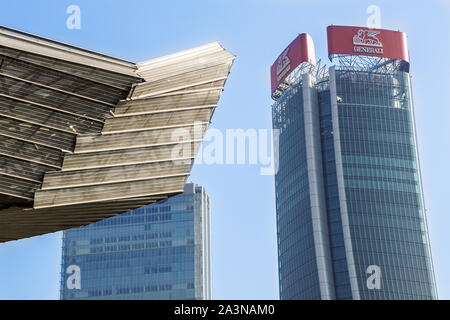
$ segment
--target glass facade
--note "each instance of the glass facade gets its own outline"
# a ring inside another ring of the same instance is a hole
[[[331,298],[340,299],[437,299],[421,185],[409,73],[401,71],[379,72],[346,67],[331,67],[328,74],[311,85],[306,83],[304,76],[283,93],[273,106],[273,128],[280,129],[279,144],[279,170],[275,177],[279,259],[280,299],[325,299],[324,287],[333,293]],[[328,230],[328,238],[325,244],[317,242],[313,234],[311,206],[317,195],[308,192],[307,161],[310,148],[320,149],[326,222]],[[306,108],[317,108],[320,127],[320,146],[309,146],[304,139],[306,123],[302,114]],[[327,263],[332,275],[332,281],[327,281],[316,253],[328,251],[331,257]],[[318,102],[312,102],[298,94],[308,85],[314,87]]]
[[[330,95],[329,86],[325,89],[318,92],[319,100],[319,108],[322,160],[324,185],[326,200],[328,226],[330,234],[329,238],[335,286],[335,297],[338,299],[350,299],[352,298],[345,248],[344,235],[343,233],[337,181],[336,170],[333,130]],[[321,84],[329,85],[326,82]]]
[[[63,234],[60,299],[66,300],[85,299],[211,299],[210,254],[210,213],[209,198],[203,187],[192,184],[186,184],[184,193],[84,227],[66,230]],[[73,288],[74,279],[73,266],[79,267],[80,288]]]
[[[273,110],[273,128],[279,130],[279,170],[275,177],[277,221],[279,278],[280,282],[280,299],[298,297],[298,299],[320,299],[320,294],[313,237],[313,231],[308,179],[305,139],[304,116],[302,100],[303,94],[300,86],[293,86],[279,99]]]

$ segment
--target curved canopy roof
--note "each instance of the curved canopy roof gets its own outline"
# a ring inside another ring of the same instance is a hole
[[[235,57],[217,42],[137,64],[6,28],[0,28],[0,242],[18,239],[85,225],[181,193],[206,130],[209,124]]]

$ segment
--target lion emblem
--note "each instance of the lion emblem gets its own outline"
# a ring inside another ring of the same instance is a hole
[[[380,41],[377,37],[377,36],[380,32],[381,31],[367,30],[359,29],[361,30],[358,30],[356,35],[353,36],[353,44],[358,45],[360,45],[382,47],[382,43]]]

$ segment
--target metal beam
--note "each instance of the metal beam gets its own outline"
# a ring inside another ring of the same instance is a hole
[[[40,87],[72,96],[91,101],[97,103],[106,105],[114,108],[115,104],[110,103],[96,99],[85,96],[71,92],[53,87],[46,85],[33,81],[25,79],[10,75],[4,72],[0,72],[0,76],[2,76],[16,80],[30,84],[36,85],[36,86]],[[32,74],[35,75],[37,74]]]
[[[27,158],[22,157],[17,155],[13,155],[0,151],[0,155],[7,157],[9,157],[36,164],[48,167],[55,169],[61,169],[61,167],[46,163],[41,162],[33,159]]]
[[[38,106],[43,108],[50,109],[54,111],[68,114],[81,118],[100,123],[104,123],[104,120],[102,120],[84,115],[82,114],[76,113],[61,109],[55,108],[57,107],[50,106],[40,103],[35,102],[17,97],[6,94],[0,93],[0,96],[3,97],[13,100],[19,101],[25,103]]]

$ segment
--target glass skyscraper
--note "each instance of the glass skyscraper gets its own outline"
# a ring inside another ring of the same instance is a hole
[[[302,74],[283,91],[272,107],[273,129],[279,129],[278,171],[275,177],[280,299],[437,299],[427,227],[419,165],[410,77],[404,66],[348,65],[343,64],[318,71],[318,67]]]
[[[87,226],[66,230],[63,235],[60,300],[89,299],[211,299],[210,252],[210,211],[209,198],[203,187],[190,183],[185,186],[184,193]]]

